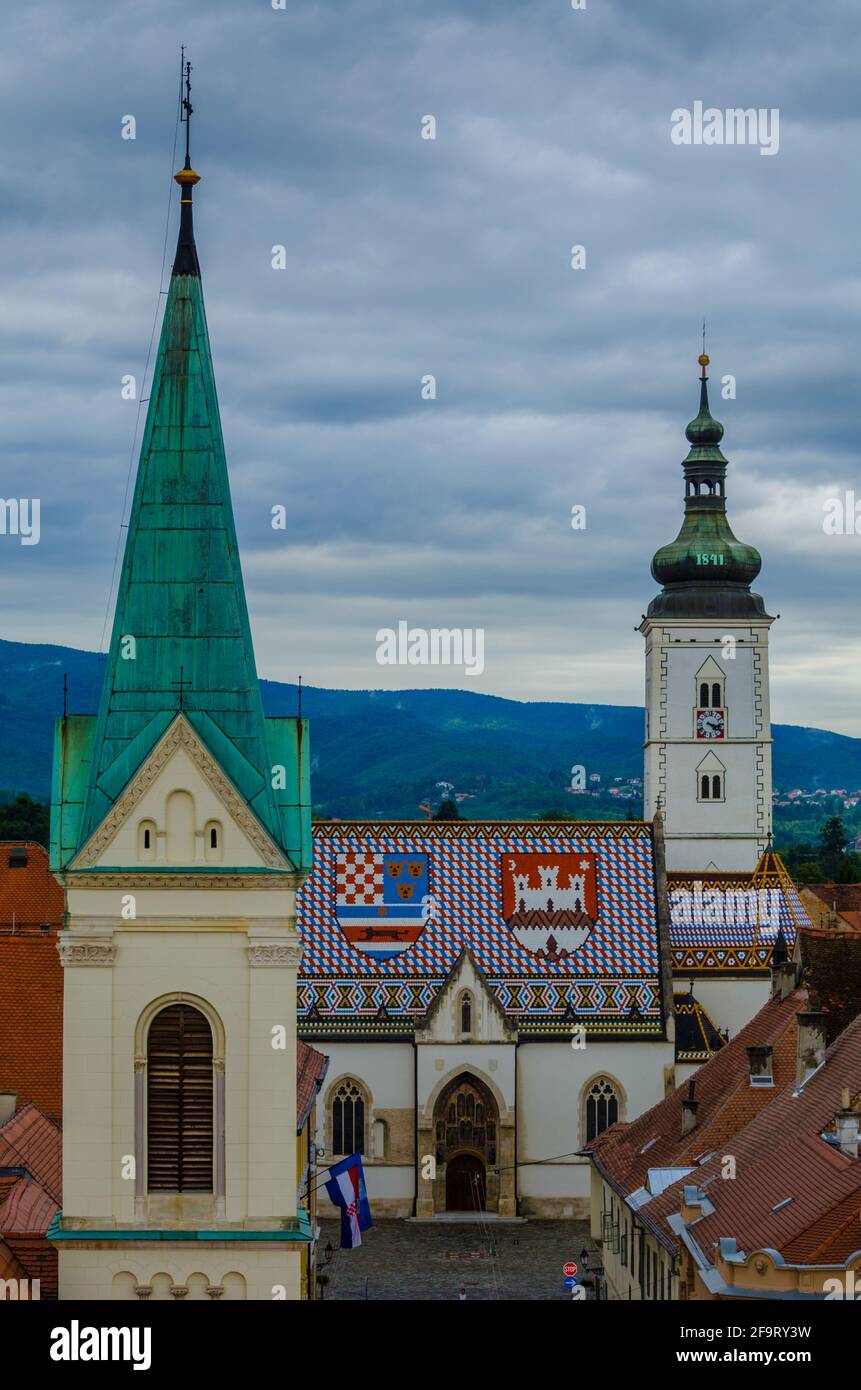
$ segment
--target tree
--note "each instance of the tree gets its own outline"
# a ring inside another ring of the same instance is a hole
[[[35,842],[47,849],[49,841],[49,807],[34,800],[25,794],[20,794],[10,804],[0,804],[0,840],[26,840]]]
[[[442,821],[460,820],[461,818],[457,804],[453,799],[447,799],[442,801],[433,815],[433,820]]]
[[[817,863],[809,860],[801,863],[794,869],[793,874],[796,881],[801,884],[807,884],[822,883],[826,882],[826,877]]]
[[[838,816],[832,816],[825,823],[820,834],[819,861],[827,881],[836,881],[849,840],[842,819]]]

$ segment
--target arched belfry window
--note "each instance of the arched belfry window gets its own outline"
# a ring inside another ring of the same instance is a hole
[[[209,1021],[201,1011],[186,1003],[174,1003],[157,1013],[150,1024],[147,1040],[147,1189],[151,1192],[213,1192],[214,1091],[213,1080],[213,1038]]]
[[[701,777],[701,800],[710,799],[710,780],[708,774],[703,774]]]
[[[366,1110],[365,1097],[358,1083],[350,1078],[346,1078],[337,1088],[332,1100],[332,1148],[334,1153],[347,1155],[365,1152],[365,1130]]]
[[[585,1099],[585,1132],[586,1142],[590,1142],[619,1119],[620,1107],[620,1097],[615,1085],[609,1078],[601,1076],[595,1079],[588,1088]]]

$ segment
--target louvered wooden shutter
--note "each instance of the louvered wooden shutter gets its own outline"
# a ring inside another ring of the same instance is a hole
[[[193,1192],[213,1191],[213,1092],[212,1037],[209,1023],[200,1011],[183,1003],[163,1009],[151,1023],[148,1042],[148,1093],[147,1116],[148,1191]]]

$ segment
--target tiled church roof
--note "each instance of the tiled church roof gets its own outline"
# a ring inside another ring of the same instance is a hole
[[[298,924],[305,943],[300,973],[300,1021],[308,1020],[307,1035],[324,1036],[327,1032],[402,1033],[425,1014],[462,949],[469,948],[504,1011],[528,1031],[569,1033],[574,1019],[599,1033],[620,1036],[659,1036],[663,1033],[653,837],[651,825],[637,822],[602,823],[330,822],[314,826],[314,867],[298,898]],[[503,914],[503,861],[522,854],[594,855],[597,890],[596,924],[586,940],[566,960],[542,957],[518,943]],[[337,919],[338,856],[387,854],[427,856],[429,919],[410,948],[387,959],[372,958],[350,944]]]
[[[809,917],[794,884],[777,853],[768,848],[752,873],[702,872],[670,872],[666,880],[670,905],[670,936],[674,969],[680,972],[694,970],[764,970],[769,967],[779,930],[791,955],[797,932],[809,928]]]

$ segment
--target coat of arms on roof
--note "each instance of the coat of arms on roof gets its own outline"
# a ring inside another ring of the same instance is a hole
[[[580,948],[592,932],[597,914],[597,891],[595,857],[591,852],[572,853],[537,853],[506,855],[501,856],[503,891],[503,916],[518,943],[533,954],[554,961],[564,960]]]
[[[431,902],[429,894],[428,855],[423,853],[384,853],[353,850],[337,854],[336,871],[336,916],[344,935],[354,948],[376,959],[387,959],[404,951],[418,939],[430,914]]]

